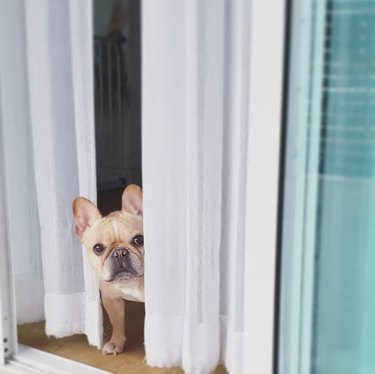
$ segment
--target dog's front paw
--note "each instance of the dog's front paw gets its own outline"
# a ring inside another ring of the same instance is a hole
[[[114,355],[122,353],[124,349],[125,341],[125,340],[122,342],[116,342],[111,340],[104,345],[102,349],[102,354],[106,355],[110,355],[112,354]]]

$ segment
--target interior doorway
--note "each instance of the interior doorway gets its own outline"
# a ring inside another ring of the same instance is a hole
[[[94,75],[95,111],[96,155],[98,192],[102,193],[117,189],[122,189],[131,182],[142,186],[141,165],[141,76],[140,1],[118,0],[93,0],[93,6],[94,20],[93,24],[94,34]]]

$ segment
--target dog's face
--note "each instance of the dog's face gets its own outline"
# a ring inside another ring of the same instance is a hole
[[[122,197],[122,210],[113,212],[103,218],[95,205],[87,199],[80,197],[75,199],[73,203],[73,209],[77,234],[87,251],[88,257],[91,264],[99,277],[105,281],[117,283],[123,283],[130,279],[142,277],[144,273],[144,258],[142,192],[139,186],[133,185],[129,185],[124,191]]]

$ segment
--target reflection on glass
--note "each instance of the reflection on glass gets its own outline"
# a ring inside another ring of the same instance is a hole
[[[293,34],[292,58],[301,52],[309,56],[309,70],[312,76],[303,78],[308,86],[305,123],[298,125],[306,132],[296,129],[293,103],[289,103],[287,148],[296,147],[297,151],[291,158],[291,149],[287,149],[282,258],[282,289],[280,319],[280,344],[279,367],[281,373],[292,374],[316,373],[321,374],[375,374],[375,131],[375,1],[314,1],[303,1],[305,7],[293,5],[294,17],[300,17],[306,9],[311,27],[304,35],[311,48],[295,50],[303,38],[298,39]],[[303,168],[295,166],[301,156],[306,161]],[[295,100],[298,95],[289,91],[289,100]],[[317,161],[314,168],[310,160],[315,157]],[[290,90],[295,90],[294,85],[290,84]],[[292,25],[298,25],[295,18]],[[292,34],[298,31],[292,27]]]

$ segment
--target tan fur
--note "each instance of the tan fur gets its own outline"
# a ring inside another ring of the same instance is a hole
[[[114,247],[122,245],[138,256],[141,260],[143,266],[143,257],[144,253],[140,251],[130,243],[132,238],[139,234],[143,235],[143,222],[142,218],[122,211],[118,211],[95,221],[92,226],[87,229],[81,239],[81,240],[88,252],[88,257],[91,264],[97,273],[99,277],[106,280],[107,276],[106,260]],[[105,245],[106,249],[105,253],[99,257],[91,250],[96,243],[101,243]]]
[[[139,186],[129,185],[124,191],[122,197],[122,210],[113,212],[103,218],[95,205],[85,198],[76,198],[73,203],[73,209],[76,226],[76,232],[87,251],[87,256],[92,267],[100,278],[100,288],[103,304],[109,316],[113,331],[111,339],[102,349],[103,354],[114,354],[122,352],[125,344],[125,305],[124,300],[128,300],[144,302],[144,247],[135,245],[133,239],[139,235],[143,236],[142,199],[142,192]],[[93,247],[98,244],[103,245],[104,251],[99,255],[95,253]],[[115,268],[125,266],[126,271],[120,271],[118,278],[114,278]],[[126,251],[125,255],[119,259],[115,257],[115,251]],[[127,265],[118,265],[126,262]]]

